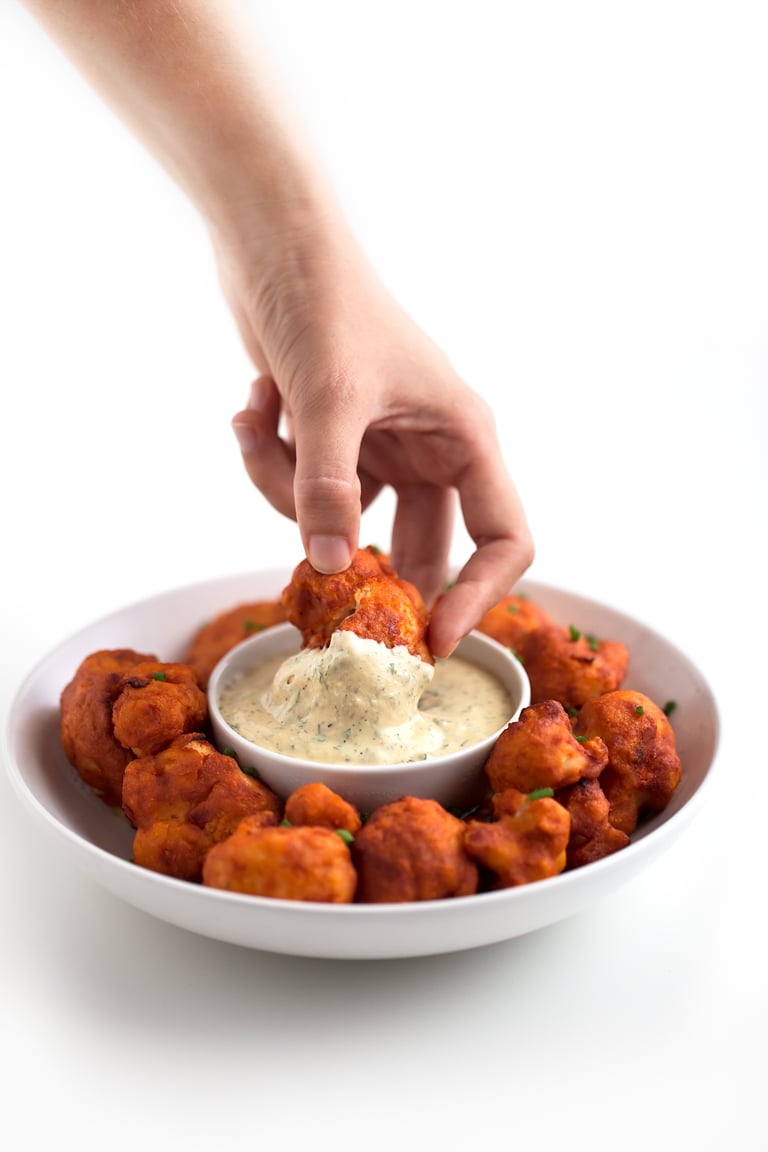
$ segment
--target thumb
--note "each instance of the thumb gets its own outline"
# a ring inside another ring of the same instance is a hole
[[[350,406],[333,399],[331,389],[324,393],[319,404],[310,409],[294,409],[292,419],[295,454],[294,496],[296,517],[307,558],[314,568],[323,573],[339,572],[348,567],[358,546],[361,511],[361,488],[358,464],[364,424]]]

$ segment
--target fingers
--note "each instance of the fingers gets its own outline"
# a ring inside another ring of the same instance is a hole
[[[274,381],[268,376],[261,376],[253,383],[248,407],[234,416],[232,426],[240,447],[246,471],[254,484],[277,510],[289,518],[296,519],[293,491],[294,459],[293,450],[277,435],[281,408],[281,399]]]
[[[319,572],[328,573],[341,571],[348,566],[358,545],[361,513],[361,486],[358,470],[360,446],[367,422],[353,389],[346,389],[342,382],[318,392],[321,401],[303,407],[299,400],[294,406],[292,420],[296,460],[293,491],[297,519],[307,559]]]
[[[431,604],[445,585],[448,573],[448,559],[455,517],[456,499],[454,489],[426,484],[415,484],[398,488],[397,506],[392,535],[392,564],[400,575],[414,584],[419,590],[427,605]]]
[[[435,656],[448,656],[463,635],[473,628],[484,613],[508,592],[532,562],[534,554],[533,543],[521,502],[506,469],[494,435],[485,436],[485,451],[474,454],[459,483],[459,492],[465,524],[478,548],[460,573],[454,585],[435,604],[430,621],[430,645]]]

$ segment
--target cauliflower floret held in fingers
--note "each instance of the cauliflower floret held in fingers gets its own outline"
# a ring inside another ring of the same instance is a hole
[[[499,736],[485,765],[485,772],[493,793],[513,788],[525,793],[541,788],[561,788],[580,779],[597,777],[608,763],[608,751],[600,738],[581,742],[575,738],[569,718],[561,704],[553,699],[525,708],[517,721],[512,721]]]
[[[374,811],[355,838],[352,847],[352,856],[358,875],[358,901],[370,903],[386,903],[439,899],[473,894],[477,890],[478,870],[464,849],[464,823],[433,800],[410,797],[403,797]]]
[[[243,603],[216,616],[197,631],[188,647],[183,660],[195,669],[201,687],[206,688],[212,671],[220,659],[240,642],[257,633],[285,621],[286,613],[281,603],[276,600]]]
[[[72,679],[63,689],[60,699],[60,730],[62,746],[68,759],[81,777],[108,805],[120,807],[122,799],[123,773],[134,754],[115,737],[112,717],[114,704],[120,691],[123,674],[143,661],[154,660],[154,656],[125,648],[94,651],[81,662]]]
[[[143,661],[131,667],[122,677],[112,711],[112,718],[115,737],[137,757],[154,754],[164,748],[177,736],[185,733],[203,731],[208,714],[206,694],[199,687],[195,671],[186,664]]]
[[[601,775],[600,783],[610,806],[610,820],[613,826],[629,835],[633,832],[642,813],[646,811],[660,812],[667,806],[682,777],[682,765],[677,753],[674,731],[665,712],[643,693],[627,690],[617,690],[585,703],[576,720],[575,733],[589,740],[600,737],[608,749],[608,765]]]
[[[629,658],[626,645],[619,641],[603,640],[572,627],[551,626],[532,630],[521,639],[518,652],[530,680],[532,705],[551,699],[558,701],[567,711],[578,709],[585,701],[620,687],[626,676]]]
[[[317,826],[266,827],[252,818],[245,818],[227,839],[209,850],[203,866],[203,883],[207,886],[250,895],[309,902],[349,903],[354,899],[357,879],[347,845],[337,831]]]
[[[349,567],[342,572],[328,575],[319,573],[305,559],[297,566],[281,598],[288,619],[301,631],[303,648],[325,647],[335,631],[350,631],[362,638],[378,641],[390,648],[402,646],[426,662],[434,663],[427,641],[428,612],[415,586],[397,576],[389,564],[382,561],[371,549],[358,549]]]
[[[135,759],[126,768],[123,783],[123,810],[137,829],[134,845],[134,862],[149,869],[190,880],[201,880],[203,860],[209,847],[229,836],[246,815],[268,824],[277,824],[282,816],[283,802],[262,783],[243,772],[233,758],[217,751],[202,734],[180,735],[166,748],[156,754]]]
[[[491,887],[499,889],[519,886],[557,875],[565,869],[567,845],[570,833],[570,817],[566,809],[550,796],[535,798],[514,789],[508,789],[493,796],[493,811],[495,819],[491,822],[468,821],[465,834],[465,850],[492,876]]]

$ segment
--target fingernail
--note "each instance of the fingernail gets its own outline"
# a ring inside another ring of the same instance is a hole
[[[237,423],[233,423],[232,427],[241,450],[245,454],[255,451],[258,447],[259,443],[259,436],[249,424]]]
[[[342,571],[348,567],[351,561],[351,555],[349,545],[346,539],[339,536],[318,535],[310,537],[308,544],[308,558],[312,566],[318,571],[325,574],[330,574]]]

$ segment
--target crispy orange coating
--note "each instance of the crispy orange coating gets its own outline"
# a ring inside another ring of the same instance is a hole
[[[349,567],[344,572],[328,575],[319,573],[305,560],[298,565],[282,595],[282,603],[288,618],[301,631],[303,647],[325,647],[336,630],[352,631],[363,638],[376,640],[390,647],[405,646],[413,654],[430,663],[434,663],[426,639],[428,612],[415,586],[397,576],[389,564],[369,549],[358,549]]]
[[[247,817],[228,839],[209,850],[203,868],[203,883],[208,886],[251,895],[283,899],[315,902],[350,903],[354,898],[357,879],[348,848],[336,831],[320,827],[264,827]]]
[[[556,875],[565,869],[566,851],[570,830],[570,816],[564,807],[549,797],[532,800],[516,789],[507,789],[492,798],[496,821],[489,823],[469,821],[466,827],[465,842],[466,851],[494,876],[493,888],[506,888],[519,886]]]
[[[360,829],[362,821],[356,808],[341,797],[322,782],[313,782],[299,787],[288,796],[285,803],[284,817],[291,825],[308,825],[346,831],[353,835]]]
[[[358,875],[358,901],[370,903],[387,903],[439,899],[473,894],[477,890],[478,869],[466,853],[463,846],[464,824],[434,800],[404,797],[376,809],[355,838],[352,848],[352,856]]]
[[[169,744],[176,736],[189,732],[200,732],[204,727],[208,717],[207,700],[204,692],[199,688],[195,672],[188,664],[142,661],[133,666],[123,675],[112,712],[114,736],[137,757],[154,754]]]
[[[553,699],[525,708],[517,721],[511,722],[498,738],[485,765],[485,772],[494,793],[511,788],[527,793],[543,787],[559,788],[574,783],[579,779],[597,777],[608,763],[608,752],[601,739],[580,742],[574,737],[570,721],[562,705]]]
[[[643,810],[661,811],[667,806],[681,778],[682,768],[676,749],[674,731],[665,713],[645,695],[637,691],[617,690],[585,703],[578,716],[575,732],[590,739],[600,736],[608,750],[609,763],[599,780],[610,805],[610,821],[615,827],[628,834],[632,833]]]
[[[554,798],[565,807],[571,818],[571,831],[568,843],[566,867],[572,869],[591,863],[625,847],[630,843],[629,836],[612,825],[609,818],[610,805],[597,779],[584,779],[557,792]]]
[[[184,662],[195,668],[200,686],[205,688],[215,666],[224,655],[243,640],[256,633],[286,620],[286,613],[279,601],[255,601],[241,604],[220,614],[200,628],[193,638],[184,656]]]
[[[126,671],[142,661],[153,660],[154,656],[129,649],[97,650],[82,661],[71,680],[62,691],[60,701],[60,728],[62,745],[67,757],[82,778],[108,805],[117,806],[121,805],[123,773],[133,754],[115,738],[112,720],[113,705],[120,690],[121,678]]]
[[[230,835],[245,816],[253,815],[263,822],[276,824],[282,816],[282,802],[260,782],[242,772],[234,759],[217,751],[203,735],[194,733],[180,736],[160,752],[133,760],[126,768],[123,783],[123,809],[138,831],[133,844],[135,862],[152,870],[187,879],[200,880],[206,850]]]
[[[510,594],[504,597],[483,616],[475,628],[517,653],[524,636],[535,629],[553,625],[551,617],[538,605],[526,597]]]
[[[619,688],[625,677],[628,665],[628,650],[622,642],[597,639],[570,628],[551,626],[533,630],[520,640],[519,653],[530,681],[532,705],[550,699],[558,700],[566,710],[578,708],[587,700]]]

